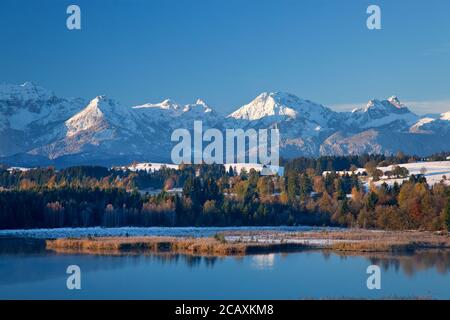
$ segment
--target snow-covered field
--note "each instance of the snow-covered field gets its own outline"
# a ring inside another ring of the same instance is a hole
[[[223,166],[228,170],[231,168],[235,169],[239,174],[243,168],[248,172],[252,169],[256,170],[258,172],[262,172],[265,168],[269,170],[274,173],[278,173],[279,175],[283,175],[284,171],[283,167],[273,166],[265,166],[261,164],[253,163],[228,163]],[[147,162],[149,163],[139,163],[128,166],[121,167],[117,168],[123,170],[139,171],[143,171],[152,172],[161,170],[164,167],[172,169],[178,169],[179,165],[172,164],[166,163],[153,163]]]
[[[133,171],[143,171],[152,172],[161,170],[162,167],[165,167],[169,169],[178,169],[179,166],[177,165],[165,163],[137,163],[139,164],[132,165],[125,167],[120,167],[120,169],[125,170],[127,169]]]
[[[415,175],[421,174],[422,168],[424,168],[424,175],[429,185],[433,185],[438,183],[446,177],[447,179],[443,182],[450,186],[450,161],[440,161],[438,162],[425,162],[409,163],[398,165],[408,169],[410,175],[414,174]],[[396,182],[400,184],[406,179],[388,179],[387,177],[383,177],[380,181],[376,182],[375,185],[380,185],[385,181],[388,185],[392,185]],[[392,166],[378,168],[384,172],[388,171],[392,171],[393,166]]]
[[[230,232],[251,232],[268,231],[282,233],[314,231],[322,231],[343,230],[339,228],[323,227],[314,227],[304,226],[288,227],[284,226],[282,227],[176,227],[172,228],[168,227],[160,227],[140,228],[136,227],[106,228],[97,227],[91,228],[69,228],[47,229],[40,229],[0,230],[0,237],[30,238],[43,239],[68,238],[86,237],[93,236],[91,237],[130,236],[171,236],[210,237],[217,233]]]
[[[20,171],[25,172],[30,170],[30,168],[20,167],[11,167],[7,169],[9,172],[16,171]]]
[[[434,185],[438,183],[443,180],[445,184],[450,185],[450,161],[438,161],[434,162],[422,162],[399,164],[398,166],[406,168],[409,172],[409,176],[406,178],[399,178],[401,179],[394,178],[388,179],[388,176],[383,176],[380,181],[374,182],[375,186],[380,186],[381,184],[386,183],[389,185],[392,185],[396,182],[400,184],[404,181],[408,180],[410,175],[417,175],[422,174],[422,170],[423,168],[425,173],[424,175],[429,185]],[[388,171],[392,171],[396,165],[393,165],[385,167],[378,167],[383,173]],[[355,174],[362,174],[367,171],[363,168],[358,168],[355,172]],[[348,174],[350,175],[353,173],[350,171],[337,171],[336,173],[340,175]],[[324,176],[331,172],[326,170],[323,174]],[[368,185],[369,181],[365,184]]]

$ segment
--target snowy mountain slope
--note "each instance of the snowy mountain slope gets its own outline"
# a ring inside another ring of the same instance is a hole
[[[440,115],[440,120],[443,120],[450,121],[450,111],[443,113]]]
[[[328,127],[331,121],[335,120],[337,113],[319,104],[306,100],[301,99],[291,94],[278,92],[272,93],[265,92],[261,94],[248,104],[241,107],[232,113],[226,118],[230,119],[241,120],[250,122],[259,121],[270,122],[274,123],[280,121],[293,120],[293,119],[314,124],[313,129],[314,130],[319,127]]]
[[[333,134],[322,143],[320,150],[320,155],[346,155],[350,154],[354,155],[363,154],[384,154],[389,155],[394,154],[399,151],[409,154],[424,156],[439,152],[448,151],[450,148],[450,131],[430,134],[428,133],[416,133],[393,131],[371,129],[355,134],[351,134],[340,132]]]
[[[213,126],[221,121],[220,116],[206,103],[203,100],[199,99],[194,104],[180,105],[168,99],[160,103],[154,104],[147,104],[136,106],[132,108],[140,118],[141,121],[151,127],[155,126],[159,127],[163,123],[165,128],[169,127],[173,130],[177,128],[182,128],[189,129],[193,128],[193,121],[198,120],[203,121],[206,126]]]
[[[54,122],[65,120],[79,110],[84,103],[83,99],[66,99],[57,97],[54,93],[48,90],[29,82],[19,85],[0,85],[0,113],[6,117],[9,128],[17,130],[25,130],[33,125],[45,125]]]
[[[326,136],[337,130],[343,128],[342,115],[324,106],[308,100],[301,99],[291,94],[278,92],[270,93],[265,92],[261,94],[249,103],[239,108],[234,112],[227,116],[225,123],[225,127],[230,128],[260,129],[269,128],[276,128],[280,130],[280,145],[284,156],[295,156],[302,155],[313,156],[318,154],[320,144]]]
[[[399,128],[403,128],[406,126],[414,124],[419,118],[416,114],[412,113],[395,95],[386,100],[370,100],[366,107],[354,109],[348,116],[347,123],[362,129],[375,128],[397,123]]]
[[[425,117],[420,119],[412,126],[411,125],[410,131],[413,132],[421,132],[421,127],[436,120],[435,118]]]
[[[127,132],[136,130],[136,122],[130,108],[124,107],[120,105],[115,101],[104,96],[98,96],[89,103],[86,108],[81,111],[66,121],[65,124],[67,128],[67,136],[73,136],[83,131],[101,131],[109,129],[120,128]]]
[[[145,145],[143,134],[139,129],[139,123],[138,119],[131,108],[122,106],[117,102],[104,96],[98,96],[91,101],[85,108],[63,123],[64,127],[65,135],[59,139],[47,145],[36,148],[30,151],[31,154],[46,156],[52,159],[57,158],[62,156],[86,152],[92,152],[92,157],[96,157],[95,153],[101,153],[100,156],[126,153],[135,154],[140,152],[137,143],[141,142]]]
[[[61,136],[62,132],[62,128],[61,123],[67,120],[75,113],[82,109],[85,103],[83,99],[67,99],[58,97],[52,92],[32,83],[28,82],[21,85],[14,85],[6,84],[0,85],[0,156],[6,156],[25,151],[38,145],[45,144]]]
[[[126,107],[104,96],[99,96],[94,99],[81,111],[65,122],[65,136],[51,143],[29,151],[30,154],[44,156],[54,159],[65,156],[75,156],[82,155],[93,159],[122,158],[131,161],[137,159],[145,160],[149,158],[169,160],[172,145],[171,138],[172,131],[179,128],[193,129],[193,120],[203,120],[206,125],[214,125],[218,120],[218,116],[207,104],[200,100],[193,104],[181,106],[169,100],[154,104],[148,104],[132,107]]]
[[[279,119],[290,118],[295,118],[298,114],[294,107],[299,108],[302,101],[296,99],[296,97],[280,93],[268,93],[266,92],[261,94],[248,104],[243,106],[229,115],[229,118],[252,121],[259,120],[265,117],[275,117]]]
[[[410,128],[410,132],[421,133],[426,133],[430,134],[435,133],[443,133],[450,132],[450,112],[446,112],[441,114],[434,117],[425,117],[420,119]]]

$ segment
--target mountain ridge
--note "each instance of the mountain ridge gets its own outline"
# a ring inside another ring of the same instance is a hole
[[[47,162],[42,159],[70,164],[75,164],[83,162],[121,164],[134,160],[157,161],[170,161],[170,151],[174,144],[171,140],[171,132],[178,128],[193,130],[193,121],[202,120],[204,128],[217,128],[223,130],[228,128],[259,129],[279,128],[281,138],[281,156],[286,157],[376,153],[391,154],[401,150],[420,155],[426,152],[450,151],[450,111],[439,115],[422,117],[414,113],[394,95],[384,100],[372,99],[364,106],[355,109],[351,112],[338,112],[321,104],[282,92],[263,92],[250,102],[237,108],[229,114],[224,116],[218,113],[202,99],[183,105],[168,99],[158,103],[147,103],[135,106],[126,106],[108,97],[100,95],[88,102],[81,98],[71,99],[58,97],[53,92],[28,81],[22,85],[0,84],[0,161],[15,165],[22,165],[28,162]]]

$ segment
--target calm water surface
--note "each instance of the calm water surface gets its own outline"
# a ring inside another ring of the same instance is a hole
[[[239,257],[210,258],[168,254],[148,255],[102,256],[93,255],[59,254],[45,250],[43,240],[31,239],[0,239],[0,299],[30,298],[47,299],[133,299],[276,299],[329,298],[388,298],[393,297],[450,299],[450,251],[424,251],[408,255],[379,254],[367,256],[345,256],[317,251],[282,254],[270,254]],[[382,290],[369,291],[366,286],[366,268],[372,264],[378,264],[382,270]],[[71,291],[66,288],[66,268],[70,265],[79,265],[82,273],[82,289],[78,291]]]

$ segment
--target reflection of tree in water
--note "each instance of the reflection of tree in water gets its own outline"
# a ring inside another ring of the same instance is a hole
[[[205,264],[206,266],[211,268],[215,265],[217,261],[217,257],[205,257]]]
[[[186,257],[185,255],[185,261],[187,266],[191,268],[200,266],[202,259],[202,257],[198,256],[191,256],[187,255]]]
[[[191,268],[198,268],[202,266],[213,268],[217,262],[227,258],[223,257],[205,256],[195,256],[187,254],[130,252],[113,255],[98,254],[100,255],[60,254],[45,249],[45,241],[33,239],[14,239],[0,238],[0,255],[4,255],[12,257],[16,256],[35,257],[32,261],[42,266],[38,275],[34,276],[30,273],[23,275],[24,270],[28,270],[27,259],[23,261],[23,266],[19,260],[15,261],[13,265],[3,264],[3,271],[8,271],[9,277],[3,278],[0,282],[18,281],[18,278],[29,277],[27,278],[52,277],[54,273],[59,274],[60,270],[53,270],[55,265],[46,263],[46,257],[53,257],[61,263],[68,260],[82,263],[86,271],[95,271],[121,268],[130,265],[137,265],[152,262],[175,265],[181,263]],[[326,250],[322,251],[323,257],[326,261],[333,255],[337,254],[343,259],[357,256],[367,258],[371,264],[377,264],[384,270],[403,271],[406,275],[411,276],[418,272],[434,268],[440,274],[446,275],[450,269],[450,250],[438,250],[419,250],[414,253],[369,253],[365,254],[359,253],[335,253]],[[242,257],[236,256],[234,261],[244,261]],[[282,253],[281,257],[287,257],[289,253]]]
[[[0,254],[13,255],[29,255],[56,256],[67,257],[71,255],[76,256],[83,256],[90,257],[90,259],[97,259],[102,260],[112,259],[118,263],[118,266],[126,264],[137,265],[144,263],[150,259],[164,264],[177,264],[181,261],[191,268],[200,266],[203,262],[206,267],[213,268],[217,260],[222,258],[211,256],[195,256],[187,254],[161,253],[134,251],[106,254],[93,252],[87,255],[69,251],[59,253],[52,251],[46,250],[45,240],[41,239],[21,238],[0,238]]]
[[[371,264],[379,265],[384,271],[393,270],[398,273],[401,269],[407,276],[412,276],[418,272],[430,269],[436,269],[437,272],[444,275],[448,273],[450,269],[450,250],[438,250],[434,249],[432,250],[419,250],[413,253],[381,253],[359,254],[352,255],[352,254],[340,255],[344,259],[351,256],[362,256],[367,258]]]
[[[327,261],[330,259],[331,254],[332,253],[328,251],[324,251],[323,254],[324,260]]]
[[[0,254],[6,254],[13,255],[42,253],[46,251],[46,247],[45,240],[38,239],[24,238],[18,239],[20,238],[0,238]]]
[[[212,256],[197,256],[185,254],[180,254],[168,253],[158,254],[154,253],[156,254],[151,254],[152,259],[160,263],[166,264],[167,263],[172,264],[176,264],[181,261],[191,268],[198,267],[203,264],[207,267],[212,268],[216,263],[221,258]]]
[[[51,251],[47,251],[39,241],[0,241],[0,277],[0,286],[5,285],[40,281],[48,279],[62,278],[66,277],[66,269],[68,265],[75,264],[80,266],[85,273],[100,272],[108,270],[116,270],[132,266],[137,267],[143,265],[149,265],[153,263],[168,264],[175,264],[182,263],[191,268],[198,268],[204,265],[206,268],[212,268],[220,258],[216,257],[206,257],[176,254],[155,254],[129,253],[117,255],[76,254],[56,253]]]

